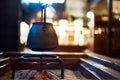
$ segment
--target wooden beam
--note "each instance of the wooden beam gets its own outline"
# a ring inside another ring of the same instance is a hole
[[[111,26],[112,20],[112,0],[107,0],[108,12],[108,56],[112,56],[112,24]]]

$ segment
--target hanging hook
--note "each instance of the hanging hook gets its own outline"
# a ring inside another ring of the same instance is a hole
[[[42,27],[45,32],[46,20],[46,9],[48,5],[47,4],[43,4],[42,6],[42,10],[41,19],[41,23],[43,21],[43,27]],[[44,13],[44,17],[43,16]],[[44,19],[44,21],[42,20]]]

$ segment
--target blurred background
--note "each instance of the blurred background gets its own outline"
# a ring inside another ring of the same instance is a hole
[[[112,37],[111,48],[112,46],[111,51],[113,52],[109,53],[108,48],[109,48],[108,43],[109,45],[108,18],[109,14],[108,13],[108,5],[107,0],[52,0],[48,2],[47,0],[46,1],[42,0],[13,0],[15,1],[9,0],[1,0],[0,7],[0,50],[1,52],[6,51],[23,51],[27,49],[26,47],[26,43],[28,34],[33,22],[39,22],[41,18],[41,2],[49,4],[46,10],[47,10],[47,22],[49,22],[53,23],[53,26],[57,34],[59,45],[54,51],[56,51],[63,52],[61,51],[70,52],[80,52],[85,50],[88,49],[97,53],[109,56],[110,54],[114,57],[118,57],[120,51],[120,47],[119,43],[120,39],[120,8],[119,3],[120,5],[120,0],[112,0],[112,19],[111,23],[112,29]]]

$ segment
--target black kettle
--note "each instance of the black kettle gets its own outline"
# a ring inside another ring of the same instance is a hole
[[[55,49],[58,45],[58,41],[56,33],[53,27],[53,24],[51,23],[47,23],[46,20],[46,9],[47,5],[43,5],[42,10],[41,18],[41,22],[37,22],[33,23],[33,24],[28,35],[27,44],[26,46],[32,50],[37,51],[49,51]],[[43,16],[43,10],[44,12],[44,17]],[[43,22],[43,17],[44,19],[44,20]]]
[[[27,43],[27,47],[31,49],[31,50],[38,51],[47,51],[52,50],[58,46],[58,41],[57,36],[52,24],[50,23],[45,23],[45,24],[41,22],[37,22],[33,23],[33,24],[28,35]]]

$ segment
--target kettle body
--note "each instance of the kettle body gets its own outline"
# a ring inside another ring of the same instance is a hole
[[[33,23],[28,35],[27,44],[26,46],[32,50],[35,51],[49,51],[55,49],[58,45],[58,39],[55,31],[53,27],[52,23],[45,23],[45,24],[41,22],[36,22],[34,23]]]

